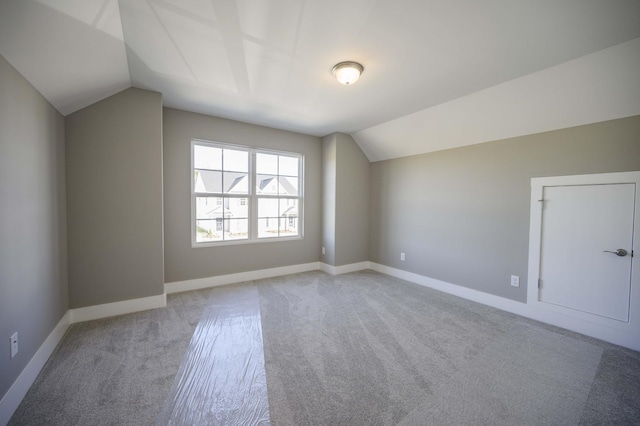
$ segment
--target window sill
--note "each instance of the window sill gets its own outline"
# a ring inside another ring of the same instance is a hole
[[[199,248],[222,247],[236,245],[271,243],[278,242],[297,241],[305,239],[303,236],[294,236],[292,237],[273,237],[256,239],[248,240],[250,239],[242,240],[231,240],[215,242],[192,242],[191,247],[194,248]]]

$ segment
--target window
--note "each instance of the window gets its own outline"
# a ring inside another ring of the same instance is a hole
[[[229,242],[251,242],[273,239],[302,238],[302,209],[303,205],[302,186],[304,157],[296,153],[280,152],[226,144],[194,140],[191,149],[193,170],[192,193],[192,239],[194,246],[213,245]]]

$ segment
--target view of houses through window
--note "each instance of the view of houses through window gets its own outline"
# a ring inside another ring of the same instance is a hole
[[[202,141],[192,141],[193,178],[194,177],[192,194],[193,208],[193,231],[195,244],[231,241],[291,237],[301,237],[302,183],[303,158],[300,154],[271,151]]]

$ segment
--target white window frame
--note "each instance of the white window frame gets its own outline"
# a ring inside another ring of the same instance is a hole
[[[304,155],[300,153],[262,148],[198,139],[192,139],[190,146],[190,174],[191,186],[191,242],[192,248],[197,248],[269,242],[280,242],[304,239]],[[249,178],[249,194],[233,194],[199,193],[195,192],[194,165],[194,149],[196,145],[206,146],[224,149],[233,149],[249,152],[248,172]],[[196,225],[196,198],[201,196],[227,198],[246,198],[249,205],[248,234],[248,239],[197,242]],[[292,196],[257,194],[256,189],[256,157],[258,153],[298,157],[298,196]],[[290,236],[258,237],[258,198],[293,199],[298,200],[298,235]]]

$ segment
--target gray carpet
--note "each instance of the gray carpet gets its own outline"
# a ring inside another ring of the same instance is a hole
[[[276,425],[306,425],[573,424],[640,424],[640,353],[529,320],[370,271],[333,277],[317,271],[214,289],[168,295],[168,308],[73,325],[69,330],[11,420],[10,424],[119,425],[164,423],[169,404],[181,391],[179,369],[187,363],[192,345],[200,339],[194,332],[200,320],[209,317],[216,300],[234,293],[252,294],[260,310],[270,421]],[[199,424],[222,424],[203,419]],[[197,395],[188,395],[198,407]]]
[[[9,423],[13,425],[153,425],[159,415],[204,307],[210,298],[205,292],[189,292],[171,296],[167,308],[76,324],[71,326],[29,391]]]

